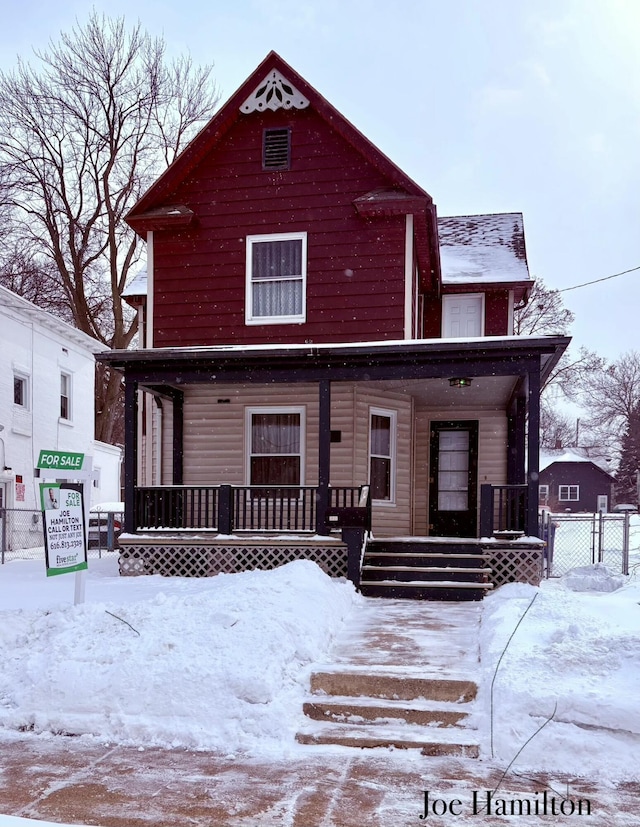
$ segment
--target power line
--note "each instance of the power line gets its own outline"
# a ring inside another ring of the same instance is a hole
[[[640,266],[636,266],[636,267],[605,277],[570,287],[557,290],[558,293],[566,292],[577,289],[597,283],[612,279],[635,271],[640,270]]]

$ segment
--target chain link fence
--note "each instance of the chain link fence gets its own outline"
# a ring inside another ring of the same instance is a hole
[[[42,512],[35,510],[0,508],[0,564],[15,560],[45,560]],[[91,512],[89,521],[87,558],[101,558],[104,554],[118,550],[118,538],[123,522],[122,513],[106,512],[97,513]]]
[[[637,517],[631,517],[628,513],[614,514],[552,514],[546,511],[542,513],[541,528],[542,538],[547,542],[547,577],[558,577],[577,567],[603,563],[619,573],[628,574],[637,564],[632,546],[632,519],[637,522]]]

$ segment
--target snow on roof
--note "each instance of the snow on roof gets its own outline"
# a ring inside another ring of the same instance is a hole
[[[504,213],[498,214],[446,217],[438,217],[442,279],[444,284],[530,281],[526,254],[522,213]]]
[[[0,284],[0,307],[10,308],[13,316],[17,315],[32,322],[36,322],[44,328],[85,349],[94,354],[103,351],[105,347],[103,343],[66,322]]]
[[[566,447],[561,449],[541,451],[539,466],[540,471],[544,470],[551,465],[555,463],[566,463],[570,462],[591,463],[607,474],[611,475],[611,469],[607,458],[600,456],[588,456],[585,448],[575,447]]]
[[[134,296],[147,296],[147,270],[144,269],[139,271],[127,285],[121,294],[123,298]]]

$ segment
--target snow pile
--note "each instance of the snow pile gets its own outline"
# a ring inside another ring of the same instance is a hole
[[[590,566],[576,567],[567,572],[561,579],[562,585],[569,590],[581,592],[595,591],[604,592],[613,592],[626,584],[627,578],[623,575],[617,574],[609,567],[601,563]]]
[[[350,583],[330,579],[313,562],[298,561],[269,572],[258,571],[196,580],[176,578],[109,578],[115,597],[124,587],[136,593],[154,588],[156,595],[131,602],[91,602],[78,606],[63,605],[51,610],[0,611],[0,727],[41,732],[92,735],[113,742],[238,752],[285,748],[292,744],[312,663],[323,658],[331,642],[359,598]],[[58,577],[67,587],[71,589],[71,578]],[[21,563],[5,566],[2,574]],[[106,581],[101,593],[110,591]]]
[[[597,584],[595,593],[567,591],[561,583],[546,582],[539,588],[516,583],[502,587],[485,600],[481,633],[483,727],[489,752],[506,765],[523,749],[513,766],[519,770],[546,770],[595,777],[635,777],[640,760],[640,708],[636,699],[640,671],[640,584],[631,583],[612,593],[603,593],[598,584],[609,579],[595,566],[590,571],[575,576],[574,582]]]

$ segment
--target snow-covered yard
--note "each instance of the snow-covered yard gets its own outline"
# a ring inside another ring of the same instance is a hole
[[[216,751],[226,756],[253,755],[284,757],[301,754],[294,737],[302,715],[302,705],[312,664],[329,659],[331,643],[363,601],[348,582],[329,579],[313,562],[298,561],[276,570],[196,579],[150,577],[120,578],[115,555],[89,563],[85,604],[73,606],[74,575],[45,578],[44,562],[19,560],[0,566],[0,732],[20,730],[43,734],[70,733],[102,742]],[[482,660],[477,722],[484,741],[483,757],[499,764],[523,771],[556,771],[599,780],[635,778],[640,761],[640,713],[636,699],[640,676],[640,581],[620,577],[603,567],[590,567],[561,580],[546,582],[539,588],[516,584],[502,587],[484,601],[479,640]]]

